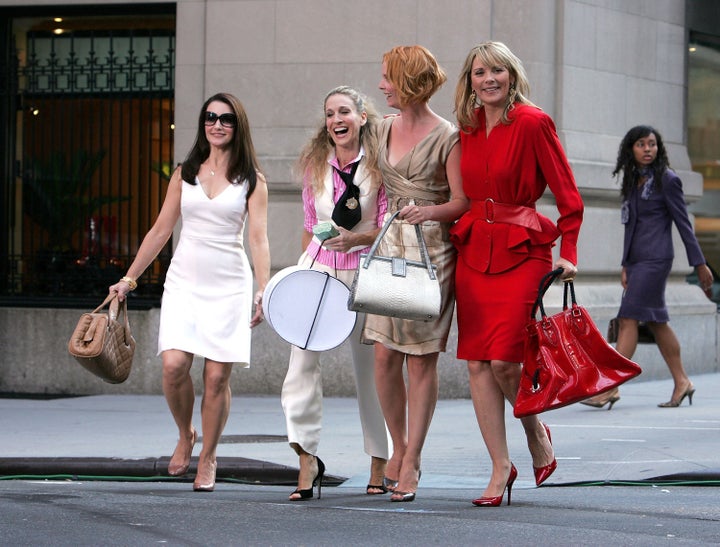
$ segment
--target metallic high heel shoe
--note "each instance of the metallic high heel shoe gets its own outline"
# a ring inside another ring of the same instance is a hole
[[[193,449],[198,437],[197,430],[193,429],[192,438],[189,451],[186,451],[180,463],[174,462],[177,458],[178,454],[179,442],[168,465],[168,474],[171,476],[181,476],[188,472]]]
[[[658,404],[658,407],[663,408],[673,408],[678,407],[682,404],[683,400],[687,397],[689,401],[689,405],[692,406],[692,398],[695,392],[694,384],[690,384],[690,385],[681,396],[678,400],[671,400],[667,402]]]
[[[493,497],[482,497],[472,500],[472,504],[479,507],[495,507],[500,506],[506,489],[508,494],[507,503],[508,507],[511,503],[511,490],[518,473],[516,468],[512,462],[509,476],[505,486],[501,495]]]
[[[539,486],[549,478],[557,468],[557,461],[555,457],[550,464],[542,467],[537,467],[533,466],[534,473],[535,477],[536,485]],[[545,429],[549,441],[552,447],[552,440],[550,430],[548,426],[544,423],[542,424]]]
[[[217,463],[214,461],[204,466],[201,464],[198,465],[198,472],[192,487],[194,491],[210,492],[214,491],[216,476]]]
[[[325,472],[325,465],[319,457],[315,456],[318,464],[318,472],[313,480],[310,488],[304,489],[296,488],[291,494],[289,498],[290,501],[301,501],[313,498],[315,485],[317,482],[318,488],[318,499],[321,499],[321,490],[322,482]],[[295,494],[299,494],[299,497],[291,497]]]
[[[388,491],[393,491],[397,488],[398,482],[398,480],[389,479],[388,477],[384,477],[383,480],[383,487]]]
[[[598,395],[580,402],[582,404],[593,407],[597,408],[601,408],[609,403],[608,410],[611,410],[613,406],[620,398],[619,394],[619,390],[616,388],[603,394]]]
[[[392,492],[390,500],[392,502],[413,502],[416,496],[416,491],[400,491],[396,489]],[[419,469],[418,474],[418,485],[420,480],[422,472]],[[395,485],[397,488],[397,481]]]

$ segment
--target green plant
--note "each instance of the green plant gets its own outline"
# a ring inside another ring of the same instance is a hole
[[[33,221],[47,233],[48,239],[47,249],[54,251],[65,251],[71,249],[73,236],[81,229],[88,218],[101,206],[128,200],[130,196],[119,196],[109,195],[91,196],[89,192],[93,177],[105,157],[105,151],[91,152],[84,150],[79,150],[70,155],[57,151],[44,160],[29,160],[30,167],[23,182],[23,208]]]
[[[171,162],[151,162],[151,170],[159,175],[162,180],[169,182],[173,173],[174,168]]]

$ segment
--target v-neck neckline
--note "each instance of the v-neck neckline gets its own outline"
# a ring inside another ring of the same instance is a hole
[[[431,128],[429,132],[421,139],[416,143],[401,157],[398,160],[395,164],[391,164],[389,156],[390,154],[389,145],[389,141],[393,123],[391,123],[385,140],[386,156],[386,161],[393,169],[397,169],[398,166],[404,161],[406,157],[413,154],[416,148],[427,139],[443,124],[443,120],[439,120],[437,124]]]
[[[208,201],[214,201],[224,193],[233,184],[231,183],[229,184],[213,197],[209,196],[203,184],[200,179],[196,175],[196,181],[200,188],[203,194]]]

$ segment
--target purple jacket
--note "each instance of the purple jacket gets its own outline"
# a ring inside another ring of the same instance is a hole
[[[655,184],[653,190],[648,199],[642,199],[641,194],[642,189],[634,186],[628,199],[629,213],[628,221],[625,225],[624,244],[622,265],[646,260],[672,260],[674,256],[672,237],[672,223],[675,223],[685,247],[689,264],[694,267],[706,262],[694,233],[693,227],[688,216],[681,180],[674,171],[667,169],[663,175],[661,189]]]

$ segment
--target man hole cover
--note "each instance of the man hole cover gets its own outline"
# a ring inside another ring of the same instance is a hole
[[[219,442],[222,444],[242,444],[259,443],[282,442],[287,442],[288,440],[287,436],[282,435],[249,434],[251,435],[222,435]]]

